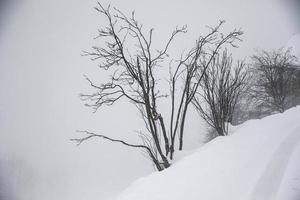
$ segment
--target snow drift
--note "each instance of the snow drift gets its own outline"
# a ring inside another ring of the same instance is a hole
[[[277,114],[258,120],[252,120],[247,122],[242,125],[230,136],[217,138],[205,145],[194,153],[182,159],[166,170],[162,172],[157,172],[138,180],[116,198],[118,200],[183,200],[181,199],[193,200],[300,200],[300,164],[299,160],[300,154],[300,106],[287,111],[281,114]]]

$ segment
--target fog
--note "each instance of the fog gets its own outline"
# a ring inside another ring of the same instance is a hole
[[[96,63],[79,54],[98,42],[93,39],[96,34],[97,29],[105,23],[105,19],[97,14],[93,8],[97,1],[66,0],[62,1],[30,0],[10,0],[0,4],[1,29],[0,42],[0,200],[59,200],[100,199],[111,198],[137,178],[155,171],[150,162],[138,151],[101,140],[92,140],[78,147],[68,139],[79,137],[75,130],[89,130],[124,139],[133,142],[139,142],[135,132],[144,126],[137,113],[135,107],[125,101],[121,101],[112,107],[105,107],[93,114],[91,109],[84,106],[77,94],[91,90],[83,77],[84,74],[91,75],[100,81],[104,78]],[[224,31],[228,31],[234,28],[241,28],[245,33],[239,49],[235,49],[233,53],[238,59],[251,56],[255,49],[271,49],[285,46],[291,38],[300,31],[295,15],[290,14],[289,9],[295,9],[294,2],[287,4],[283,1],[269,0],[247,0],[242,3],[238,0],[221,0],[161,1],[157,0],[149,1],[130,0],[126,1],[100,1],[105,5],[112,4],[127,13],[135,9],[137,18],[147,27],[155,27],[156,46],[160,47],[177,25],[188,25],[188,34],[178,40],[173,54],[192,45],[196,37],[207,30],[204,26],[217,24],[220,19],[226,19]],[[193,149],[201,145],[203,128],[197,115],[191,113],[188,118],[193,126],[188,128],[186,137],[188,149]]]

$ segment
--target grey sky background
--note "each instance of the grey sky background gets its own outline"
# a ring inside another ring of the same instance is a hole
[[[153,171],[149,163],[138,151],[104,141],[94,140],[77,148],[69,139],[78,136],[74,131],[86,129],[125,139],[132,142],[139,141],[134,132],[144,125],[137,117],[135,107],[123,101],[110,108],[104,108],[95,114],[79,100],[78,93],[90,90],[82,75],[96,76],[100,83],[104,77],[97,68],[97,63],[91,61],[86,57],[81,57],[80,53],[98,42],[92,39],[96,34],[96,30],[105,23],[104,18],[98,15],[94,9],[97,1],[67,0],[12,0],[11,5],[6,5],[7,9],[1,9],[0,64],[0,176],[5,183],[0,181],[0,191],[13,199],[20,200],[52,200],[106,199],[118,193],[134,180]],[[214,26],[221,18],[227,21],[224,27],[225,32],[235,28],[241,28],[245,33],[240,48],[232,51],[236,58],[251,56],[255,48],[273,49],[286,45],[290,39],[299,32],[299,28],[296,13],[299,4],[295,1],[263,0],[221,0],[161,1],[157,0],[149,1],[130,0],[126,1],[113,1],[100,1],[105,5],[112,4],[127,13],[135,9],[137,18],[148,28],[155,27],[155,46],[160,47],[177,25],[188,25],[188,34],[179,38],[174,47],[173,54],[181,53],[181,50],[191,46],[198,35],[207,32],[205,25]],[[193,126],[188,128],[187,141],[188,150],[201,145],[201,126],[197,115],[190,113],[189,118]]]

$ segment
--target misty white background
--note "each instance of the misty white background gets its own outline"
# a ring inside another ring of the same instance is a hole
[[[134,149],[129,149],[120,145],[100,140],[92,140],[78,147],[68,140],[77,136],[76,130],[90,130],[125,139],[132,142],[139,142],[134,131],[139,130],[143,125],[139,118],[134,106],[122,101],[112,107],[104,107],[95,114],[80,101],[78,94],[90,90],[82,74],[96,76],[99,83],[103,78],[95,63],[80,55],[83,50],[87,50],[98,42],[92,39],[97,34],[97,29],[105,24],[105,19],[93,9],[97,1],[67,0],[11,0],[1,12],[0,53],[0,193],[7,195],[8,199],[25,200],[56,200],[103,199],[113,197],[137,178],[153,172],[150,162]],[[297,22],[284,1],[268,0],[219,0],[163,1],[157,0],[149,1],[129,0],[127,1],[100,1],[104,5],[112,4],[128,14],[135,9],[137,18],[148,28],[155,27],[155,46],[160,47],[177,25],[188,25],[188,34],[180,38],[176,44],[175,52],[191,46],[198,35],[206,32],[205,25],[214,26],[220,18],[226,20],[224,32],[240,27],[245,33],[239,49],[233,50],[237,59],[252,55],[255,48],[273,49],[285,46],[298,31]],[[201,136],[203,132],[197,115],[189,115],[192,127],[188,127],[186,138],[188,150],[201,146]]]

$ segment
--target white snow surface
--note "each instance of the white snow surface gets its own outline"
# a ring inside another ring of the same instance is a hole
[[[281,114],[277,114],[258,120],[251,120],[245,123],[236,130],[234,134],[226,137],[219,137],[208,143],[193,153],[179,160],[168,169],[161,172],[157,172],[136,181],[115,199],[118,200],[180,200],[184,199],[191,200],[294,200],[300,200],[300,164],[299,160],[300,154],[300,106],[288,110]]]

